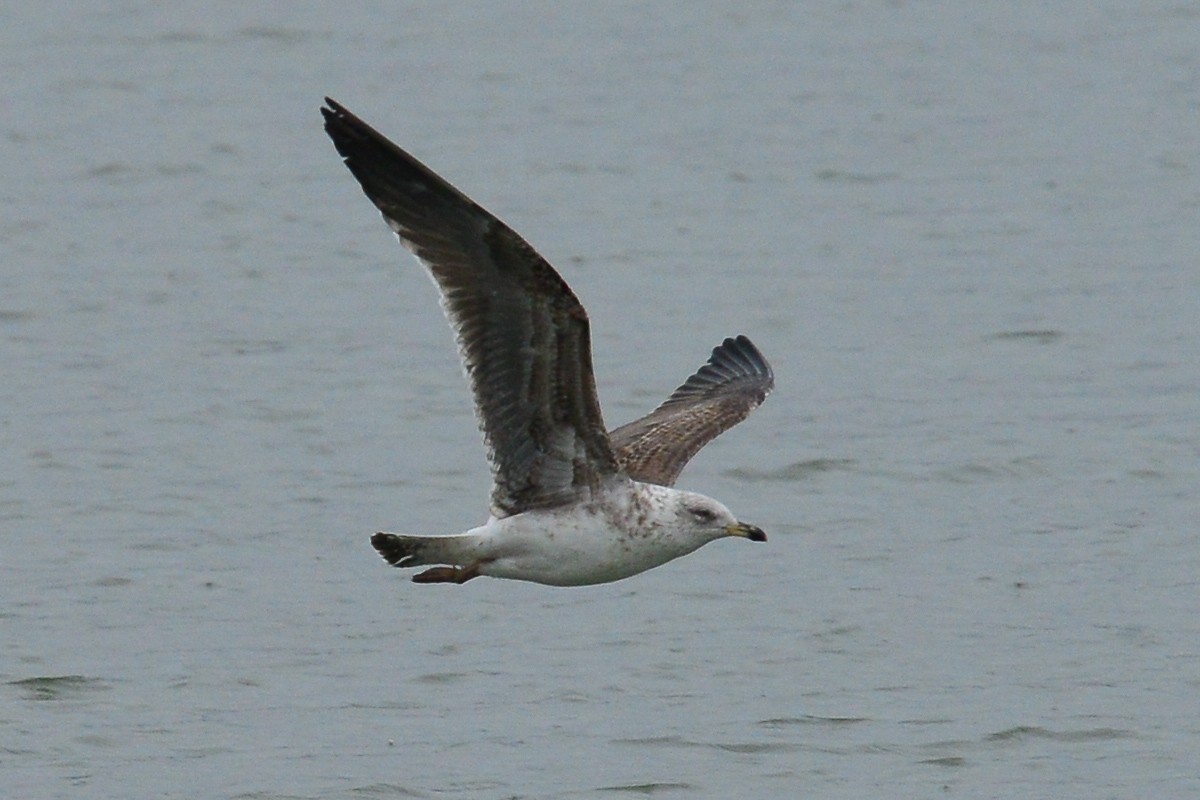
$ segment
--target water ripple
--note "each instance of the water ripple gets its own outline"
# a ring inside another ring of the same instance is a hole
[[[61,676],[41,676],[9,681],[8,685],[14,686],[21,690],[27,699],[38,701],[51,701],[69,699],[87,692],[107,690],[109,686],[102,680],[81,675],[63,675]]]

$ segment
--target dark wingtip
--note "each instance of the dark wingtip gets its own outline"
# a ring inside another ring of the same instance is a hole
[[[346,110],[330,98],[326,96],[325,103],[320,109],[322,115],[327,126],[341,113]]]
[[[754,406],[762,402],[774,387],[774,373],[766,359],[749,338],[743,335],[725,338],[722,343],[713,349],[707,362],[703,365],[670,395],[660,408],[693,401],[697,398],[711,397],[717,393],[727,391],[732,387],[742,388],[754,384],[757,397]]]
[[[717,347],[713,349],[709,363],[715,367],[725,367],[749,375],[758,375],[768,379],[773,386],[774,373],[771,367],[759,349],[747,336],[739,334],[735,337],[728,337]]]

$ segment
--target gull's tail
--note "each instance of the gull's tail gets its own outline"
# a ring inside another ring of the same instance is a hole
[[[470,533],[444,536],[431,536],[378,532],[371,537],[371,544],[388,563],[398,568],[409,568],[430,565],[446,565],[462,567],[478,563],[482,556],[479,546],[480,536]]]
[[[480,555],[480,536],[472,533],[447,536],[429,536],[387,533],[381,532],[372,536],[371,543],[384,559],[393,566],[403,568],[431,565],[439,565],[413,576],[413,581],[420,583],[463,583],[480,574],[480,569],[488,560]]]

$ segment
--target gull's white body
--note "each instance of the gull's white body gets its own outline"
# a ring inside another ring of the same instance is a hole
[[[478,575],[529,581],[556,586],[579,586],[617,581],[688,554],[712,540],[731,535],[730,529],[738,524],[731,512],[715,500],[692,492],[627,480],[606,488],[601,500],[489,519],[485,524],[461,534],[448,536],[407,536],[403,534],[385,534],[396,538],[421,540],[421,559],[405,562],[404,567],[431,564],[478,564]],[[701,526],[687,509],[703,507],[713,513],[712,520]]]

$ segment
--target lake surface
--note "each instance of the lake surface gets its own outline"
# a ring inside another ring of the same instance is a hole
[[[4,12],[0,316],[0,795],[13,798],[754,797],[1166,798],[1200,796],[1200,270],[1200,12],[1186,3],[809,4],[553,3],[187,4],[46,2]],[[489,476],[453,343],[428,280],[395,242],[325,139],[317,107],[330,94],[508,221],[557,266],[589,309],[600,392],[610,427],[653,408],[728,334],[749,334],[776,367],[777,391],[748,421],[699,454],[679,484],[715,495],[771,536],[766,546],[727,540],[627,582],[572,591],[486,579],[460,587],[412,585],[368,546],[374,530],[456,533],[484,520]]]

